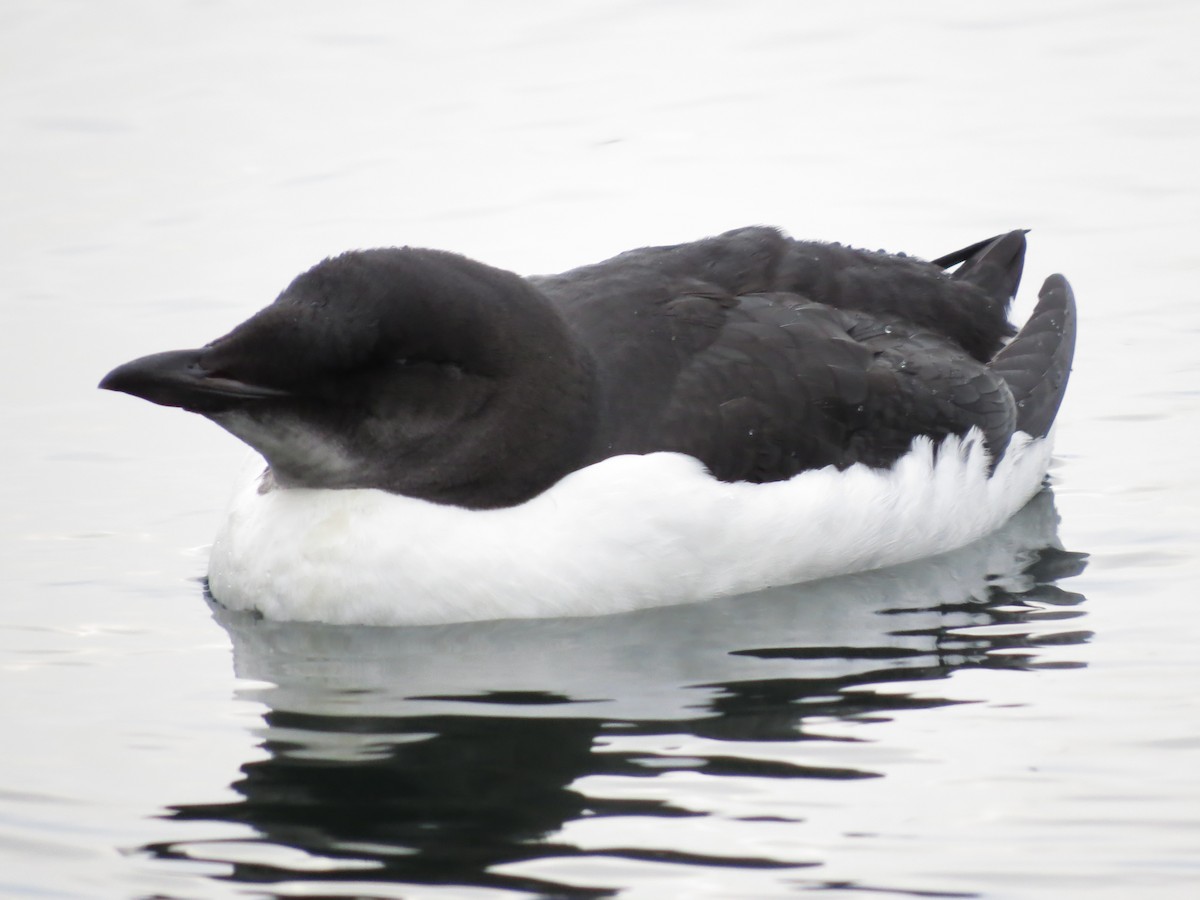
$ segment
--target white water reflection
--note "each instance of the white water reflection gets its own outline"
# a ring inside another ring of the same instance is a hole
[[[249,694],[274,710],[315,715],[396,716],[473,714],[487,701],[491,715],[505,715],[667,720],[692,717],[722,691],[720,684],[782,677],[849,678],[875,670],[882,659],[895,670],[943,665],[958,652],[965,658],[980,654],[946,646],[947,629],[968,629],[989,619],[981,610],[994,590],[1022,593],[1034,585],[1026,571],[1034,552],[1055,544],[1057,519],[1050,493],[1045,491],[997,533],[958,552],[894,568],[702,604],[591,618],[519,620],[410,628],[341,627],[271,621],[215,607],[216,617],[232,638],[235,671],[239,678],[271,685]],[[811,643],[828,649],[818,656],[772,655],[769,648]],[[544,695],[548,702],[503,703],[506,695]]]
[[[255,839],[161,841],[144,848],[154,859],[225,862],[233,882],[271,884],[284,894],[333,879],[355,895],[388,884],[438,884],[585,896],[622,882],[627,866],[668,866],[645,877],[661,891],[682,896],[702,871],[711,891],[776,893],[786,878],[823,863],[821,852],[796,842],[822,814],[811,798],[852,782],[884,778],[900,759],[887,759],[870,734],[874,726],[906,712],[946,707],[937,683],[971,668],[1036,671],[1045,646],[1077,647],[1091,637],[1077,626],[1083,599],[1054,585],[1083,568],[1081,556],[1057,550],[1052,495],[1045,491],[998,534],[958,552],[901,567],[711,603],[589,619],[531,620],[393,629],[282,623],[214,608],[233,641],[235,669],[267,711],[259,733],[268,756],[245,765],[231,786],[238,800],[173,806],[177,822],[249,825]]]

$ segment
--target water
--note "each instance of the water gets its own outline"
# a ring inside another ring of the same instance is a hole
[[[765,897],[835,889],[849,896],[1192,897],[1200,883],[1200,791],[1194,586],[1200,485],[1192,461],[1200,402],[1195,233],[1200,211],[1200,63],[1192,50],[1200,13],[1192,3],[839,4],[513,3],[509,4],[9,2],[0,11],[0,61],[4,460],[0,519],[6,588],[0,620],[0,893],[16,897],[508,896]],[[203,599],[205,554],[244,451],[205,421],[94,391],[97,378],[120,360],[214,337],[271,299],[297,271],[342,248],[403,243],[443,247],[524,272],[554,271],[640,244],[686,240],[749,223],[931,256],[1012,227],[1032,227],[1027,289],[1052,270],[1069,274],[1081,303],[1080,354],[1059,429],[1054,489],[992,540],[945,559],[743,599],[600,619],[381,630],[279,625],[215,613]]]

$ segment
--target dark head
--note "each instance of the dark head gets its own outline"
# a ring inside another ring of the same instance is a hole
[[[154,354],[117,367],[99,386],[205,415],[262,453],[280,485],[329,488],[371,487],[442,502],[482,508],[515,504],[531,497],[572,469],[589,438],[590,373],[556,311],[528,282],[515,275],[445,252],[405,248],[354,252],[326,260],[295,279],[276,301],[224,336],[199,349]]]

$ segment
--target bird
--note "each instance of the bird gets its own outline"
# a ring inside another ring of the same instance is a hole
[[[791,237],[778,228],[753,226],[682,244],[640,248],[560,274],[524,277],[448,251],[405,246],[350,251],[327,258],[295,278],[270,305],[203,347],[151,354],[112,369],[98,386],[205,416],[263,457],[237,488],[211,550],[207,587],[217,604],[279,620],[394,626],[508,618],[595,615],[710,599],[902,563],[963,547],[1000,526],[1042,488],[1074,353],[1077,315],[1071,286],[1061,274],[1046,278],[1033,313],[1018,332],[1008,319],[1024,266],[1026,230],[1014,230],[931,260]]]

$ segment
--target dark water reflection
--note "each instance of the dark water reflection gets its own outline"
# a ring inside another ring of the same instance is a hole
[[[615,893],[608,885],[562,884],[499,870],[507,864],[556,858],[623,859],[713,867],[806,868],[823,861],[696,853],[673,841],[670,820],[706,815],[658,790],[597,797],[580,781],[592,775],[649,784],[665,773],[683,771],[721,778],[854,780],[887,776],[887,771],[765,757],[742,748],[860,740],[827,734],[829,721],[872,722],[959,701],[936,696],[929,684],[967,668],[1022,670],[1082,663],[1040,658],[1047,646],[1082,644],[1091,634],[1074,626],[1083,598],[1056,583],[1083,570],[1084,557],[1058,548],[1052,495],[1047,490],[998,535],[955,554],[894,569],[702,605],[594,619],[485,623],[428,628],[382,629],[279,624],[214,610],[233,640],[237,675],[258,682],[244,689],[268,706],[262,732],[265,757],[243,765],[232,802],[174,807],[169,819],[246,824],[258,837],[247,840],[161,842],[144,849],[161,859],[221,861],[227,879],[266,890],[304,883],[325,897],[370,894],[374,885],[459,885],[559,896],[597,896]],[[559,836],[562,827],[585,818],[615,816],[661,819],[653,844],[642,838],[584,850]],[[654,751],[681,738],[704,742],[703,756]],[[774,807],[761,811],[763,820],[791,821]]]

